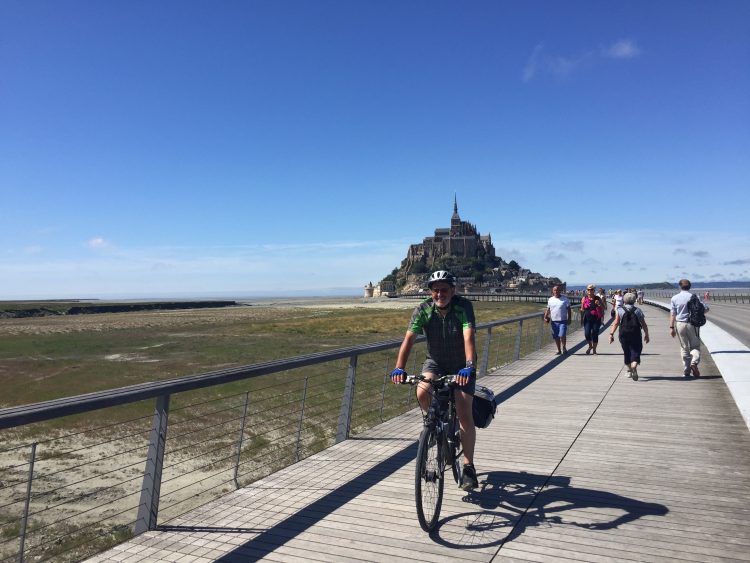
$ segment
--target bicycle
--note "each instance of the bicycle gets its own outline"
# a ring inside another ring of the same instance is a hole
[[[455,376],[445,376],[435,379],[430,379],[420,375],[406,375],[404,382],[409,384],[426,383],[431,386],[432,402],[424,418],[424,426],[419,438],[415,472],[415,496],[417,515],[422,530],[429,532],[435,527],[441,510],[444,485],[444,475],[446,467],[450,466],[456,484],[460,483],[463,466],[463,451],[461,447],[460,426],[456,413],[454,393],[455,385]]]

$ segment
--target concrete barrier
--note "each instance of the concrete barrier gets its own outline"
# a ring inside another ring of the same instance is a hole
[[[700,329],[701,341],[711,355],[713,360],[720,372],[749,430],[750,430],[750,349],[736,338],[710,321]],[[645,300],[646,303],[663,309],[670,313],[670,304],[653,300]]]

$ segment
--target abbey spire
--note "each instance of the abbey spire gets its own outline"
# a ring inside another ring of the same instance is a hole
[[[451,236],[459,236],[461,233],[461,220],[458,211],[456,194],[454,194],[454,207],[453,214],[451,218],[451,222],[450,231]]]

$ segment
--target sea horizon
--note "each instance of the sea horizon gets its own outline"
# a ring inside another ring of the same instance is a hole
[[[111,301],[127,302],[134,301],[146,302],[161,301],[264,301],[298,299],[331,299],[364,298],[364,288],[329,288],[329,289],[285,291],[211,292],[183,292],[158,295],[140,294],[107,294],[83,296],[45,297],[41,296],[29,297],[7,297],[0,299],[0,302],[37,302],[70,301],[74,302]],[[692,289],[723,291],[747,290],[750,286],[750,281],[734,281],[732,282],[693,282]],[[609,290],[635,288],[651,284],[630,283],[601,283],[595,285]],[[572,291],[585,289],[588,284],[567,284],[567,290]],[[653,289],[645,291],[659,291],[678,290],[676,281],[671,288]]]

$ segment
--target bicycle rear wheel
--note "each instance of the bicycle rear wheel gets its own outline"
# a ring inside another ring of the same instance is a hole
[[[415,478],[415,497],[418,520],[422,529],[429,532],[434,528],[440,514],[444,484],[443,474],[440,461],[440,441],[433,424],[425,427],[420,435],[417,454]]]

